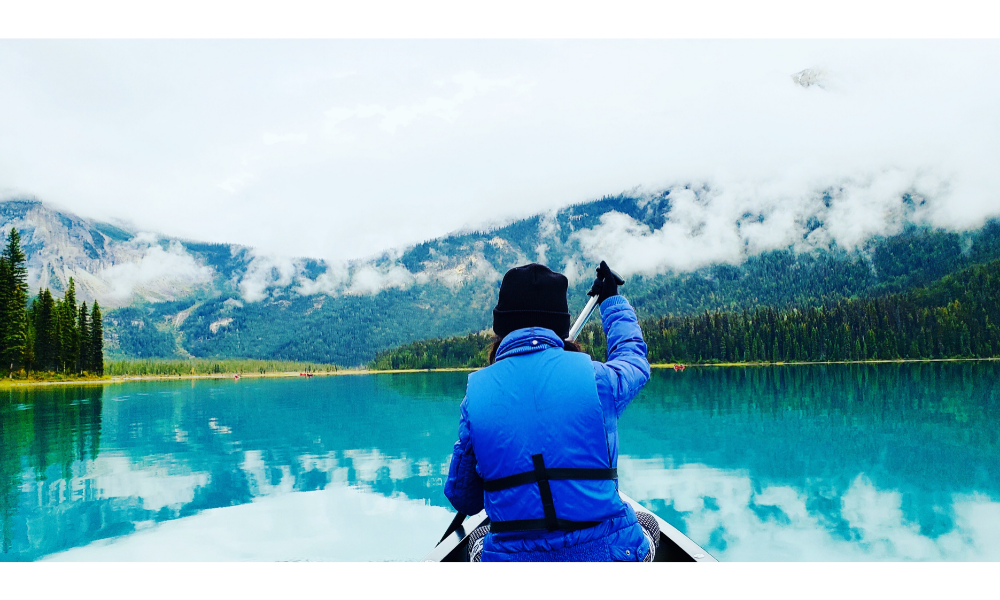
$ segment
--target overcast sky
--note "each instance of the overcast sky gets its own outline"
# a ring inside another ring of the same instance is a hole
[[[939,198],[931,223],[959,228],[974,226],[1000,208],[1000,42],[730,41],[15,41],[0,41],[0,195],[29,195],[87,217],[126,220],[139,228],[192,239],[247,244],[273,254],[341,259],[368,256],[381,250],[639,187],[648,191],[691,182],[778,195],[902,173]],[[813,68],[821,85],[797,86],[790,75]]]

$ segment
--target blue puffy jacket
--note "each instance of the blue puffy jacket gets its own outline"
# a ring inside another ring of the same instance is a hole
[[[444,493],[459,512],[473,515],[485,509],[493,525],[484,542],[482,561],[576,561],[641,560],[650,550],[631,507],[618,497],[616,473],[618,452],[617,420],[650,377],[644,341],[633,309],[622,296],[614,296],[601,303],[601,315],[607,339],[608,363],[593,362],[585,354],[565,351],[563,341],[548,328],[521,328],[503,338],[493,365],[471,374],[461,412],[459,439],[455,446]]]

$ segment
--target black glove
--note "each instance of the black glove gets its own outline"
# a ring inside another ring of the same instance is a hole
[[[599,303],[603,303],[607,298],[618,295],[618,286],[625,283],[623,279],[611,270],[605,261],[602,261],[596,271],[597,276],[591,289],[588,293],[589,296],[598,296]]]

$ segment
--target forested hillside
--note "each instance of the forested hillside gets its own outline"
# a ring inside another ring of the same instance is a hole
[[[485,329],[489,324],[485,319],[495,302],[495,285],[481,285],[454,292],[445,286],[416,286],[403,290],[388,290],[373,296],[348,296],[337,298],[324,296],[302,297],[247,303],[225,296],[187,303],[151,304],[114,311],[107,319],[116,324],[112,359],[192,356],[202,358],[240,357],[257,359],[298,360],[356,366],[374,357],[378,351],[425,337],[443,337],[459,332]]]
[[[814,305],[780,309],[769,307],[738,311],[707,311],[698,315],[644,319],[641,323],[652,363],[793,362],[1000,357],[1000,259],[972,266],[908,292],[837,300]],[[484,367],[491,337],[476,335],[414,343],[378,355],[370,366],[376,369],[415,369],[445,367]],[[579,337],[585,349],[598,359],[605,359],[604,336],[597,323],[591,323]]]
[[[380,352],[419,340],[466,335],[489,328],[499,277],[511,267],[537,260],[572,277],[569,298],[572,312],[581,309],[597,258],[587,240],[606,235],[608,222],[629,220],[635,239],[660,242],[678,197],[669,190],[654,194],[613,196],[522,219],[499,227],[454,234],[341,266],[311,259],[273,259],[244,246],[192,242],[137,232],[59,212],[34,200],[0,202],[0,220],[23,231],[32,294],[40,287],[65,295],[71,273],[77,274],[75,295],[92,306],[92,299],[103,293],[112,303],[105,315],[104,348],[109,359],[164,358],[291,360],[355,366],[369,362]],[[908,224],[897,235],[872,237],[857,247],[839,247],[833,238],[813,235],[825,231],[822,219],[810,217],[797,226],[804,239],[780,249],[760,252],[745,249],[737,264],[717,263],[690,271],[660,268],[659,274],[629,275],[626,293],[643,319],[748,311],[829,306],[848,299],[876,298],[908,292],[964,268],[1000,258],[1000,222],[991,221],[978,231],[954,232]],[[769,215],[743,215],[735,227],[761,226]],[[690,196],[704,191],[674,190]]]
[[[825,251],[799,254],[791,250],[773,251],[750,257],[740,266],[718,265],[691,273],[653,278],[633,278],[629,283],[628,293],[640,316],[686,315],[709,310],[739,310],[766,307],[805,306],[857,296],[877,297],[923,286],[962,268],[1000,258],[1000,221],[992,220],[980,230],[966,234],[911,226],[898,235],[871,240],[861,252]]]
[[[371,295],[324,296],[286,296],[249,304],[235,295],[142,305],[116,311],[109,316],[116,325],[113,357],[243,357],[261,359],[306,360],[350,366],[369,362],[379,352],[417,340],[462,335],[487,329],[491,323],[491,309],[496,300],[497,283],[474,279],[453,288],[439,283],[417,284],[405,289],[390,289]],[[991,220],[983,229],[966,234],[913,227],[896,236],[872,240],[863,251],[849,253],[841,250],[798,253],[790,249],[757,254],[739,266],[717,265],[689,273],[630,278],[625,292],[642,318],[698,315],[707,310],[729,312],[767,307],[776,310],[794,306],[817,306],[851,298],[874,298],[923,286],[959,268],[1000,257],[1000,223]],[[582,308],[590,282],[588,274],[570,289],[570,308],[575,312]]]
[[[367,367],[377,370],[451,368],[480,368],[488,363],[489,352],[493,337],[492,333],[476,333],[463,336],[419,341],[391,350],[379,353]]]

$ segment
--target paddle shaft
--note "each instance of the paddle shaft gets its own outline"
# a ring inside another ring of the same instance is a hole
[[[590,299],[571,328],[566,339],[569,341],[575,341],[583,327],[599,304],[599,295],[596,288],[590,292],[595,294]],[[610,269],[603,260],[598,270],[598,276],[603,282],[608,277],[612,278],[617,286],[624,285],[625,281],[620,275]],[[602,278],[602,268],[605,272]]]
[[[583,327],[586,323],[598,305],[598,296],[591,296],[590,299],[571,328],[567,340],[570,341],[575,341]]]

